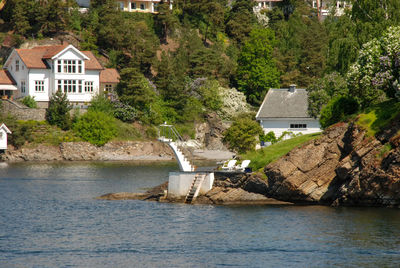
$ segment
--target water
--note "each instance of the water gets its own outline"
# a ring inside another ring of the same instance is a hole
[[[174,164],[137,165],[120,163],[65,163],[61,164],[14,164],[0,168],[0,267],[339,267],[400,267],[400,210],[369,208],[335,208],[316,206],[225,206],[171,204],[130,200],[124,201],[113,201],[95,200],[94,197],[107,193],[124,191],[139,192],[166,181],[169,172],[178,169]]]

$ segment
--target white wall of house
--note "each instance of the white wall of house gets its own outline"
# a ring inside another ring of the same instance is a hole
[[[18,90],[13,92],[14,97],[16,98],[23,97],[28,95],[28,70],[26,66],[21,59],[18,54],[14,51],[10,57],[12,57],[9,64],[8,64],[6,68],[14,79],[17,84],[17,86]],[[17,70],[16,63],[17,59],[19,62],[18,72]],[[25,81],[25,90],[22,89],[22,86]]]
[[[51,95],[50,88],[50,74],[51,70],[45,69],[30,69],[29,72],[29,79],[27,85],[28,91],[30,96],[34,97],[36,101],[49,101],[49,96]],[[42,83],[43,80],[43,87],[42,88],[40,84],[38,83]],[[43,88],[43,90],[38,90],[36,89],[41,89]]]
[[[0,149],[3,150],[7,149],[7,133],[5,129],[1,128],[0,129]]]
[[[268,119],[260,120],[260,124],[265,134],[271,131],[273,131],[278,139],[284,131],[288,131],[292,132],[296,134],[300,133],[305,134],[309,134],[314,133],[321,132],[321,128],[318,119],[309,118],[311,119],[303,118],[298,119],[294,118],[281,118],[277,119]],[[306,128],[303,128],[303,126],[296,128],[291,128],[291,125],[306,125]]]

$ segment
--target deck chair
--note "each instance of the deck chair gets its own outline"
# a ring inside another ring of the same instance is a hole
[[[251,161],[252,160],[243,160],[241,164],[241,165],[236,166],[235,169],[239,171],[245,171],[245,170],[249,165]]]
[[[225,166],[225,163],[222,167],[222,170],[233,170],[237,161],[238,160],[229,160],[226,164]]]

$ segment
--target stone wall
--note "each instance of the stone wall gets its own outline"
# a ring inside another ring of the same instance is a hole
[[[32,120],[41,121],[45,120],[45,115],[46,109],[44,108],[37,108],[35,109],[24,106],[17,104],[16,103],[9,100],[1,100],[2,107],[1,108],[1,113],[5,115],[10,114],[14,116],[19,120]]]

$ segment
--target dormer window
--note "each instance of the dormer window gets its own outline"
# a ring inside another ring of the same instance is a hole
[[[60,73],[77,74],[83,73],[83,64],[82,60],[57,60],[57,72]]]
[[[19,71],[19,60],[16,60],[15,63],[15,67],[16,71]]]

